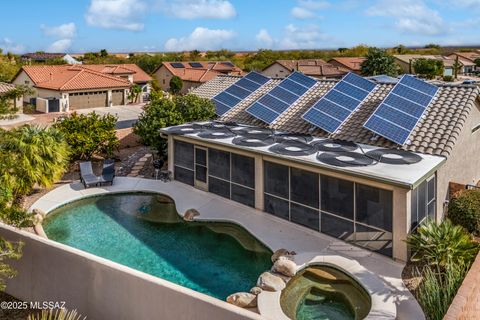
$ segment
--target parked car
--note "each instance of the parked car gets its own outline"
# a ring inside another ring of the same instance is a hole
[[[477,84],[477,81],[473,80],[465,80],[461,83],[464,84],[468,85],[471,84]]]

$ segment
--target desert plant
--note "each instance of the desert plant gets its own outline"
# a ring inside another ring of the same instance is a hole
[[[23,243],[19,242],[9,242],[4,239],[0,237],[0,291],[4,290],[6,286],[4,280],[6,278],[11,278],[15,276],[16,272],[11,266],[4,262],[4,260],[17,260],[21,258],[22,252]]]
[[[170,90],[173,94],[177,94],[182,90],[183,86],[183,82],[181,78],[177,76],[173,76],[169,82]]]
[[[61,132],[72,151],[71,156],[72,160],[83,159],[90,159],[94,154],[109,158],[119,146],[119,141],[116,135],[116,127],[117,117],[109,114],[101,116],[94,112],[87,114],[81,114],[73,113],[67,118],[52,125]]]
[[[450,202],[448,208],[448,217],[454,224],[458,224],[466,229],[471,233],[475,235],[480,235],[480,190],[462,190],[456,194]]]
[[[69,311],[65,309],[50,309],[46,310],[42,310],[40,314],[35,315],[31,315],[26,319],[29,320],[77,320],[86,319],[86,317],[81,318],[83,317],[82,316],[78,314],[76,310],[73,310]]]
[[[361,71],[363,75],[370,76],[381,75],[383,74],[393,76],[397,75],[397,71],[398,67],[395,63],[394,57],[385,50],[373,47],[368,49],[368,52],[366,56],[366,60],[361,64]]]
[[[456,293],[467,273],[470,266],[460,265],[451,265],[446,269],[444,273],[437,273],[427,266],[421,271],[416,272],[418,276],[422,277],[422,281],[419,286],[416,292],[416,297],[428,319],[433,320],[442,320],[456,294]]]
[[[448,82],[453,82],[454,78],[452,77],[454,76],[447,75],[443,76],[443,81]]]
[[[410,246],[413,252],[412,261],[422,261],[437,267],[439,272],[444,269],[454,264],[461,265],[470,265],[475,258],[479,250],[479,245],[473,241],[472,236],[465,231],[461,226],[454,225],[450,220],[447,219],[438,224],[433,221],[427,221],[417,229],[416,233],[412,234],[407,238],[407,242]]]
[[[129,95],[129,99],[131,103],[136,103],[141,92],[142,92],[142,88],[137,84],[134,84],[130,89]]]

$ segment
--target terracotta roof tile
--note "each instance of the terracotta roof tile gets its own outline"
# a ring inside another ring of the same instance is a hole
[[[406,150],[444,156],[448,156],[451,152],[475,103],[476,97],[480,94],[479,89],[473,86],[461,86],[445,85],[440,87],[436,98],[409,137],[411,143],[400,147]],[[336,80],[318,80],[317,84],[277,119],[270,127],[286,132],[311,134],[315,136],[328,136],[332,138],[360,143],[392,148],[399,148],[396,144],[382,137],[377,136],[362,126],[394,86],[393,84],[379,84],[355,113],[340,127],[339,131],[331,135],[324,131],[314,127],[305,121],[301,117],[307,110],[335,84]],[[245,109],[281,80],[273,79],[266,84],[223,116],[220,120],[256,125],[265,127],[266,125],[248,114]],[[224,77],[220,76],[198,87],[191,92],[206,98],[211,98],[238,80],[238,77]]]
[[[361,69],[361,63],[367,59],[363,57],[337,57],[329,60],[328,62],[331,63],[332,61],[337,63],[350,70],[359,72]]]
[[[123,75],[128,75],[133,74],[133,82],[137,83],[140,82],[147,82],[152,80],[152,78],[136,64],[97,64],[93,65],[81,65],[81,67],[99,72],[116,76]]]
[[[0,83],[0,95],[8,92],[16,88],[15,85],[9,83],[1,82]]]
[[[163,62],[161,66],[163,66],[169,70],[173,75],[180,77],[183,81],[199,82],[203,83],[208,81],[222,74],[233,75],[243,75],[243,71],[228,61],[197,61],[193,62]],[[173,67],[173,63],[180,63],[185,67],[181,68],[177,68]],[[190,63],[193,63],[201,65],[201,67],[192,67]]]

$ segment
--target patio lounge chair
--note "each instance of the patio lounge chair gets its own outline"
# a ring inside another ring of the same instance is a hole
[[[93,164],[89,161],[85,162],[80,162],[80,179],[81,183],[83,183],[84,187],[87,188],[93,185],[97,185],[100,181],[100,177],[96,176],[93,172],[92,165]]]
[[[102,175],[100,179],[100,183],[110,183],[110,185],[113,185],[113,181],[115,176],[115,167],[114,160],[110,159],[106,159],[103,164]]]

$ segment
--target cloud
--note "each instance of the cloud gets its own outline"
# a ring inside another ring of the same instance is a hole
[[[59,52],[61,53],[66,51],[70,48],[72,44],[72,40],[70,39],[61,39],[52,43],[47,49],[47,51],[51,52],[55,52],[55,53]]]
[[[71,38],[75,37],[76,33],[76,27],[75,23],[71,22],[72,23],[68,23],[57,26],[51,27],[44,25],[39,26],[44,34],[44,35],[52,37],[61,38]]]
[[[421,0],[397,0],[394,7],[390,0],[379,0],[376,4],[367,9],[367,15],[374,16],[391,17],[396,18],[395,23],[395,27],[405,33],[417,34],[434,36],[448,33],[448,26],[438,12],[430,8]]]
[[[326,1],[303,0],[298,0],[296,5],[290,12],[293,17],[297,19],[311,19],[317,17],[317,11],[330,7],[330,3]]]
[[[158,4],[160,10],[171,16],[183,19],[229,19],[236,16],[236,11],[233,5],[228,0],[161,0]]]
[[[118,29],[132,31],[139,31],[143,29],[144,25],[141,19],[145,13],[147,6],[143,0],[92,0],[85,18],[88,25],[108,29]]]
[[[16,43],[11,40],[12,39],[6,38],[2,38],[4,39],[0,39],[0,47],[6,54],[6,52],[10,52],[18,54],[19,53],[23,53],[25,50],[25,46]]]
[[[256,39],[258,43],[263,47],[261,48],[270,48],[273,46],[274,42],[274,40],[270,35],[266,29],[261,29],[256,36]]]
[[[297,26],[293,24],[289,24],[284,29],[284,31],[280,38],[276,39],[270,36],[267,30],[263,29],[255,36],[260,48],[271,48],[283,50],[304,49],[313,49],[322,47],[326,47],[326,43],[331,46],[335,42],[333,38],[325,33],[321,32],[320,28],[316,25]],[[269,47],[265,45],[269,43]]]
[[[176,51],[203,50],[217,50],[223,48],[226,42],[227,42],[235,37],[235,33],[233,31],[220,29],[210,29],[201,27],[197,27],[191,34],[185,37],[178,38],[172,38],[168,40],[165,44],[165,49],[168,51]]]

